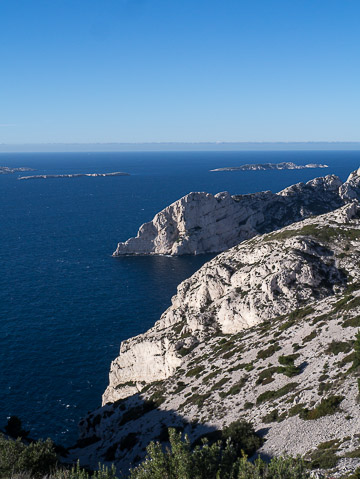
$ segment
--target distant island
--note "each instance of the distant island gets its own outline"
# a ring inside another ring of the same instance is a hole
[[[32,171],[36,171],[34,169],[26,167],[12,168],[5,166],[0,166],[0,174],[10,174],[18,172]]]
[[[66,178],[89,177],[96,177],[117,176],[130,176],[129,173],[121,172],[113,172],[109,173],[88,173],[84,174],[80,173],[76,174],[66,174],[52,175],[54,174],[48,175],[41,175],[23,176],[18,178],[18,180],[40,179],[59,178]]]
[[[328,168],[328,165],[314,164],[298,165],[292,162],[283,162],[279,163],[274,163],[252,164],[245,164],[238,167],[227,167],[209,170],[214,172],[223,171],[250,171],[269,170],[273,170],[296,169],[321,168]]]

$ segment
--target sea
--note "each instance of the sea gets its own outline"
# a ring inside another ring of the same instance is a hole
[[[360,165],[360,151],[262,151],[218,152],[43,153],[0,154],[0,166],[20,167],[27,166],[37,170],[22,175],[49,174],[127,172],[131,176],[62,178],[41,180],[17,181],[18,174],[0,175],[0,429],[4,429],[8,416],[17,415],[33,438],[50,438],[67,447],[75,442],[78,434],[77,424],[83,416],[101,405],[101,396],[107,386],[110,363],[118,354],[121,341],[144,332],[152,326],[169,305],[178,285],[212,257],[208,255],[176,257],[111,257],[118,243],[135,235],[141,224],[152,219],[157,212],[191,191],[221,192],[228,191],[232,194],[243,194],[266,190],[276,192],[292,184],[328,174],[336,174],[343,180]],[[290,161],[298,164],[325,163],[330,168],[298,170],[210,172],[211,169],[251,163],[279,162]]]

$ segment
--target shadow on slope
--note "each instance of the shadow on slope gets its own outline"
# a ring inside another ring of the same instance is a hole
[[[167,446],[169,439],[168,428],[173,428],[187,435],[193,446],[201,444],[201,438],[207,438],[210,443],[220,440],[226,441],[229,436],[239,450],[244,450],[250,457],[263,443],[262,435],[256,433],[250,424],[240,420],[221,431],[217,430],[215,426],[211,426],[194,421],[190,422],[173,410],[162,410],[155,401],[144,399],[138,394],[102,407],[90,414],[80,422],[80,437],[78,441],[73,447],[69,448],[71,460],[80,460],[81,465],[95,469],[99,462],[104,463],[114,463],[119,471],[126,472],[141,461],[146,456],[146,448],[151,441],[157,441]]]

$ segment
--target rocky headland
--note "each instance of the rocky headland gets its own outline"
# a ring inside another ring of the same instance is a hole
[[[259,171],[270,170],[301,169],[328,168],[328,165],[320,164],[314,164],[298,165],[292,162],[282,162],[278,163],[273,163],[251,164],[246,164],[236,167],[226,167],[214,169],[209,170],[213,172],[228,171]]]
[[[82,173],[74,174],[63,174],[55,175],[57,174],[43,175],[39,175],[23,176],[18,178],[18,180],[24,180],[41,179],[64,178],[90,177],[96,177],[119,176],[129,176],[129,173],[121,172],[113,172],[109,173],[90,173],[80,174]]]
[[[257,235],[266,233],[311,216],[322,214],[335,209],[360,196],[360,169],[350,175],[344,184],[337,176],[333,175],[317,178],[306,183],[295,184],[275,194],[270,191],[244,195],[234,195],[224,192],[214,195],[202,192],[193,192],[176,201],[155,215],[153,220],[141,226],[136,237],[119,243],[113,255],[154,254],[176,255],[189,254],[218,253]]]
[[[360,463],[359,364],[360,338],[355,338],[360,326],[360,206],[358,200],[359,169],[343,184],[335,177],[313,180],[319,185],[332,184],[331,195],[343,204],[334,210],[246,240],[222,253],[206,264],[191,277],[180,284],[170,306],[151,330],[121,343],[119,356],[111,365],[108,387],[103,396],[103,406],[90,414],[80,424],[80,441],[70,455],[93,467],[100,461],[113,462],[123,471],[144,457],[147,444],[152,440],[166,441],[166,427],[175,426],[186,432],[192,442],[241,418],[250,421],[266,441],[258,452],[266,456],[283,454],[302,455],[317,469],[332,469],[334,475],[354,470]],[[305,186],[294,185],[289,191],[297,191]]]

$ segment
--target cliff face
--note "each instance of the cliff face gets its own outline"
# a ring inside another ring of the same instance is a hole
[[[148,332],[123,342],[120,349],[120,355],[111,364],[109,385],[103,396],[103,403],[112,402],[138,392],[148,383],[170,377],[182,363],[182,353],[217,334],[234,334],[260,323],[291,312],[304,305],[326,297],[330,297],[344,288],[347,280],[342,268],[335,260],[335,256],[328,244],[349,222],[358,215],[359,207],[356,201],[333,212],[297,223],[274,233],[249,240],[222,253],[206,264],[191,277],[180,284],[169,308]]]
[[[294,185],[276,194],[269,191],[247,195],[230,195],[227,191],[214,196],[208,193],[190,193],[158,213],[151,222],[142,225],[136,237],[119,244],[113,256],[136,254],[163,254],[170,255],[197,254],[223,251],[245,240],[260,234],[266,233],[311,216],[334,210],[347,202],[360,197],[360,169],[351,175],[344,184],[334,175],[330,175]]]
[[[360,206],[356,200],[330,213],[307,219],[277,231],[251,239],[219,255],[180,285],[170,307],[150,331],[122,343],[119,357],[111,364],[110,383],[103,397],[104,406],[84,419],[81,424],[81,443],[73,454],[87,464],[95,466],[99,460],[114,462],[124,470],[141,459],[150,440],[162,440],[167,426],[180,426],[193,441],[204,434],[240,418],[250,420],[266,440],[260,451],[265,454],[304,454],[310,459],[329,448],[335,464],[342,471],[354,469],[360,462],[359,415],[357,381],[358,369],[352,369],[355,335],[360,325]],[[351,195],[353,186],[348,184],[346,194]]]

